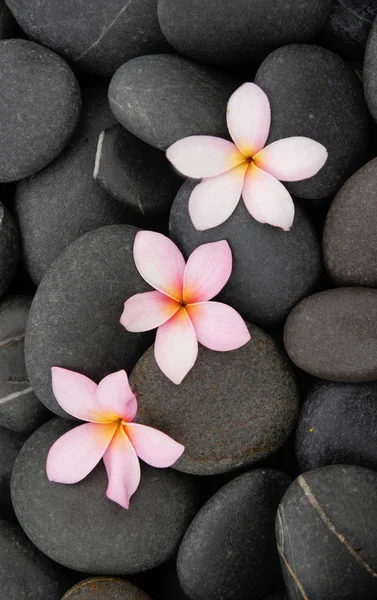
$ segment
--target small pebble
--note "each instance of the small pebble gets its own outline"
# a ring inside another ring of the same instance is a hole
[[[80,582],[65,594],[62,600],[151,600],[150,597],[130,582],[120,579],[105,577],[94,577]]]

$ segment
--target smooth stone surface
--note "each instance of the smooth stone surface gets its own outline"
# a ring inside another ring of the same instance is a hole
[[[39,549],[55,561],[75,570],[87,573],[123,575],[151,569],[172,557],[175,552],[184,533],[198,508],[196,483],[194,479],[170,469],[155,469],[146,466],[142,468],[141,483],[127,510],[106,498],[107,476],[102,462],[82,481],[73,485],[66,485],[49,482],[46,473],[46,458],[49,449],[56,439],[72,427],[72,423],[59,419],[53,419],[34,432],[27,441],[19,455],[13,470],[11,487],[14,509],[22,527],[28,536]]]
[[[307,41],[313,38],[323,26],[330,11],[331,0],[302,0],[292,3],[273,0],[228,0],[220,2],[213,0],[158,0],[158,16],[162,31],[166,38],[180,53],[200,62],[222,65],[233,65],[257,61],[276,48],[289,43]],[[210,23],[210,35],[208,27]]]
[[[160,370],[155,361],[153,347],[149,348],[137,364],[131,375],[131,384],[138,395],[139,411],[136,420],[161,430],[185,445],[185,452],[173,467],[188,473],[200,475],[213,475],[253,464],[276,451],[285,441],[294,425],[298,409],[298,395],[295,380],[289,364],[274,341],[265,332],[250,324],[251,340],[240,349],[230,352],[215,352],[200,346],[196,364],[179,386],[172,383]]]
[[[332,600],[374,600],[377,594],[377,505],[375,500],[377,495],[377,474],[371,470],[349,465],[334,465],[310,471],[300,476],[290,487],[284,496],[278,511],[276,523],[276,533],[279,552],[289,599]]]
[[[354,285],[377,287],[377,240],[376,236],[377,222],[377,208],[375,192],[377,185],[377,158],[373,160],[363,167],[346,182],[334,199],[327,215],[323,236],[323,251],[326,268],[328,273],[337,286]]]
[[[76,585],[63,596],[62,600],[151,600],[149,596],[133,584],[125,580],[105,577],[95,577],[81,582]]]
[[[180,582],[187,596],[193,600],[242,600],[250,598],[260,598],[281,586],[281,574],[275,538],[275,517],[278,505],[291,481],[286,474],[270,469],[257,469],[238,477],[220,489],[199,511],[183,538],[177,558],[177,566]]]
[[[252,218],[241,199],[233,214],[225,223],[217,227],[203,232],[197,231],[191,221],[188,211],[188,204],[191,193],[197,183],[192,180],[186,182],[181,188],[173,205],[170,217],[170,235],[187,257],[196,247],[203,243],[226,239],[231,246],[233,258],[233,268],[231,276],[220,296],[223,301],[232,305],[249,321],[264,324],[274,323],[283,320],[298,301],[313,291],[318,284],[322,269],[321,253],[317,237],[312,224],[300,208],[296,207],[295,220],[291,230],[286,232],[268,225],[263,225]]]
[[[157,0],[136,0],[126,2],[122,0],[113,0],[105,3],[101,0],[92,0],[88,3],[74,0],[51,0],[44,2],[37,0],[5,0],[28,37],[54,50],[78,69],[109,76],[126,61],[136,56],[158,52],[168,51],[169,46],[161,32],[157,17]]]
[[[13,432],[1,426],[0,427],[0,515],[2,518],[9,519],[13,517],[13,510],[10,493],[10,483],[12,468],[19,452],[26,438],[26,437],[18,433]],[[1,572],[1,562],[0,564],[0,574]]]
[[[374,20],[377,14],[377,4],[376,0],[333,0],[330,15],[321,33],[321,36],[327,45],[346,58],[355,59],[362,59],[364,55],[366,45],[369,33]]]
[[[6,292],[11,282],[16,270],[19,258],[20,251],[19,234],[14,221],[9,211],[0,203],[0,298]]]
[[[365,53],[364,63],[363,78],[365,98],[370,112],[375,122],[377,122],[377,21],[375,18],[368,39],[368,41]]]
[[[11,12],[10,11],[3,0],[0,0],[0,40],[8,38],[12,36],[14,30],[15,22]]]
[[[50,370],[52,366],[61,366],[84,374],[97,381],[106,375],[121,369],[130,370],[151,342],[152,334],[148,333],[135,334],[127,332],[119,323],[125,300],[133,295],[150,289],[136,270],[132,253],[136,228],[125,225],[112,225],[90,232],[69,246],[50,268],[39,287],[33,301],[29,317],[25,340],[25,359],[29,380],[38,398],[54,412],[62,416],[66,415],[52,395]]]
[[[26,325],[32,299],[26,296],[13,296],[8,298],[0,304],[0,425],[17,432],[25,433],[31,433],[52,415],[44,406],[35,395],[27,378],[24,355],[24,341]]]
[[[79,85],[72,71],[66,62],[52,51],[34,42],[18,39],[0,41],[0,99],[2,107],[0,118],[0,182],[15,181],[36,173],[52,161],[63,149],[71,137],[79,119],[81,104]]]
[[[17,525],[0,520],[0,589],[4,600],[60,600],[64,587],[55,567],[51,562],[36,549]]]
[[[334,195],[345,181],[363,164],[368,150],[369,132],[369,122],[361,84],[347,63],[331,51],[312,45],[297,44],[280,48],[269,55],[261,65],[254,80],[268,95],[272,111],[272,125],[268,142],[291,136],[305,136],[320,142],[327,148],[329,155],[327,162],[317,175],[304,181],[287,184],[288,189],[298,197],[313,200],[318,200]]]
[[[108,193],[135,213],[142,216],[149,216],[168,211],[182,182],[181,177],[175,172],[163,153],[147,144],[131,134],[120,125],[116,125],[101,133],[98,144],[94,174],[94,178]]]
[[[129,131],[144,141],[161,150],[165,150],[174,142],[185,137],[198,134],[228,137],[226,121],[226,107],[230,96],[239,84],[236,80],[214,69],[197,64],[176,55],[159,54],[161,55],[139,57],[127,62],[116,72],[111,81],[109,89],[109,98],[110,106],[117,120]]]
[[[285,325],[284,338],[285,347],[292,361],[300,368],[314,376],[328,380],[349,382],[370,381],[377,379],[377,290],[362,288],[341,288],[324,291],[309,297],[299,303],[290,314]]]
[[[29,273],[34,282],[38,284],[49,266],[61,253],[66,246],[85,233],[105,225],[127,222],[127,211],[102,189],[93,178],[93,174],[98,136],[103,129],[116,123],[108,105],[106,82],[87,81],[83,89],[83,109],[80,124],[72,140],[65,150],[54,162],[34,176],[19,183],[16,192],[16,213],[20,227],[24,258]]]
[[[350,384],[338,384],[323,381],[318,383],[308,394],[303,405],[296,429],[296,452],[299,463],[303,471],[330,464],[353,464],[377,470],[377,452],[376,443],[377,421],[377,382]]]

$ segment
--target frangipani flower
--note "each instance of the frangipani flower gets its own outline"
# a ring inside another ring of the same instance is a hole
[[[67,484],[73,484],[85,478],[103,458],[108,477],[107,497],[125,508],[129,508],[129,500],[138,487],[141,475],[138,457],[153,467],[162,468],[171,466],[183,453],[184,447],[165,434],[153,428],[132,422],[137,414],[137,399],[130,388],[126,372],[122,370],[105,377],[98,385],[84,375],[59,367],[52,367],[52,385],[54,394],[61,407],[68,413],[77,418],[88,422],[69,431],[57,440],[50,449],[47,459],[47,476],[50,481]]]
[[[163,373],[176,384],[180,383],[195,363],[198,352],[198,342],[212,350],[229,351],[241,347],[249,341],[250,335],[244,321],[234,309],[223,303],[209,301],[219,293],[229,279],[232,269],[232,256],[230,248],[226,241],[203,244],[192,253],[186,265],[182,253],[171,240],[161,234],[149,231],[137,232],[134,245],[134,260],[139,273],[156,291],[148,292],[134,295],[125,302],[121,322],[128,331],[140,332],[158,328],[154,348],[156,362]]]
[[[270,104],[267,95],[254,83],[245,83],[233,93],[228,103],[227,112],[227,121],[229,132],[234,142],[210,136],[191,136],[178,141],[168,148],[166,154],[171,163],[185,176],[204,180],[192,191],[189,203],[189,213],[196,230],[204,230],[218,226],[229,218],[235,209],[242,194],[247,210],[257,221],[289,230],[294,220],[294,205],[290,194],[280,181],[300,181],[314,176],[325,164],[328,154],[325,147],[312,139],[304,137],[291,137],[279,140],[265,147],[269,133],[271,120]]]

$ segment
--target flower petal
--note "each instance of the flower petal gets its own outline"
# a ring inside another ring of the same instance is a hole
[[[232,138],[239,149],[247,156],[252,156],[262,148],[264,147],[270,130],[271,116],[270,104],[267,96],[263,90],[258,86],[252,83],[245,83],[235,91],[228,102],[227,113],[227,118],[228,128]]]
[[[250,335],[245,323],[241,316],[232,308],[226,304],[215,302],[205,302],[187,306],[187,311],[194,327],[199,342],[204,346],[212,350],[219,351],[228,351],[236,349],[247,343],[250,339]]]
[[[137,489],[140,482],[140,465],[135,451],[123,427],[119,426],[104,456],[104,462],[108,477],[108,485],[106,495],[109,499],[117,503],[127,509],[131,497]]]
[[[166,155],[168,159],[174,166],[179,171],[186,176],[194,178],[213,177],[225,172],[231,169],[245,160],[244,156],[232,142],[221,138],[204,136],[191,136],[178,141],[168,148]]]
[[[309,138],[303,137],[291,137],[276,141],[259,152],[254,158],[256,166],[266,171],[281,181],[297,181],[307,179],[315,175],[324,165],[328,157],[328,153],[325,147],[321,144]]]
[[[163,324],[177,312],[180,306],[177,301],[157,291],[153,291],[134,295],[124,303],[124,309],[120,321],[127,331],[134,332],[141,332],[153,329]]]
[[[283,229],[288,231],[293,223],[294,215],[294,205],[291,197],[289,193],[282,183],[268,173],[260,169],[254,165],[250,165],[245,180],[242,196],[249,213],[258,221],[262,223],[266,223]]]
[[[232,253],[229,244],[225,239],[221,241],[203,244],[194,250],[190,256],[187,263],[184,275],[183,295],[185,303],[192,303],[206,301],[217,295],[226,284],[232,272]]]
[[[182,296],[183,277],[185,266],[185,261],[182,254],[176,245],[167,237],[159,233],[150,231],[139,231],[136,235],[133,249],[135,264],[141,276],[154,288],[176,300],[180,301]]]
[[[131,421],[135,418],[137,411],[137,401],[135,396],[130,387],[127,374],[124,370],[120,370],[105,377],[97,386],[97,400],[102,412],[107,415],[109,419],[115,420],[121,418],[127,421]]]
[[[87,377],[83,375],[70,370],[59,367],[52,367],[51,371],[52,375],[52,388],[56,399],[61,407],[69,414],[81,420],[100,423],[110,421],[101,412],[96,399],[96,392],[97,384]]]
[[[200,231],[218,226],[229,218],[238,204],[241,195],[245,174],[248,166],[248,162],[244,162],[227,172],[217,176],[205,179],[195,187],[190,197],[189,204],[189,213],[192,221],[196,229]]]
[[[185,310],[181,309],[168,321],[157,329],[154,351],[156,362],[163,373],[175,384],[180,384],[195,363],[198,352],[197,340],[193,326]]]
[[[126,432],[139,457],[145,462],[150,465],[157,468],[164,468],[169,467],[174,464],[183,453],[185,449],[183,445],[177,442],[164,433],[151,427],[139,424],[132,423],[125,426]]]
[[[67,432],[56,441],[51,448],[48,454],[46,467],[48,479],[55,482],[67,484],[72,484],[82,480],[90,473],[102,458],[111,441],[118,423],[108,423],[104,424],[92,423],[87,423],[74,428]]]

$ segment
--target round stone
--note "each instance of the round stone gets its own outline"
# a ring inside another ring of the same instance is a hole
[[[288,189],[299,197],[312,200],[318,200],[334,195],[345,181],[364,163],[367,154],[370,127],[361,84],[351,69],[344,60],[329,50],[312,45],[297,44],[280,48],[269,55],[261,65],[254,80],[268,95],[272,112],[272,124],[268,142],[291,136],[306,136],[319,142],[327,148],[329,154],[327,162],[317,175],[307,180],[287,184]]]
[[[8,210],[0,202],[0,296],[4,295],[8,288],[11,282],[16,270],[19,258],[20,251],[19,246],[19,234],[13,219]]]
[[[369,381],[377,379],[377,290],[362,288],[340,288],[321,292],[307,298],[299,303],[290,314],[286,322],[284,334],[284,344],[290,358],[298,367],[314,376],[328,380],[348,382]]]
[[[276,2],[275,0],[234,0],[230,2],[219,2],[213,0],[158,0],[158,15],[163,34],[173,47],[182,54],[201,62],[223,65],[233,65],[254,62],[278,47],[290,43],[307,41],[313,38],[323,26],[330,10],[331,0],[307,0],[297,3]],[[208,29],[209,22],[211,29],[210,36]]]
[[[168,51],[170,47],[161,32],[157,17],[157,0],[139,0],[135,1],[113,0],[105,3],[101,0],[92,0],[88,3],[74,0],[51,0],[44,2],[37,0],[7,0],[8,5],[22,28],[29,38],[54,50],[78,69],[104,75],[111,76],[118,67],[128,60],[136,56]]]
[[[15,26],[15,21],[10,11],[3,0],[0,0],[0,40],[8,38],[12,36]]]
[[[303,405],[296,430],[296,453],[302,470],[306,471],[314,468],[331,464],[354,464],[377,470],[377,451],[375,442],[377,427],[377,382],[350,384],[323,382],[316,384],[308,394]]]
[[[76,585],[63,596],[62,600],[151,600],[149,596],[130,582],[120,579],[105,577],[94,577],[81,582]]]
[[[0,589],[5,600],[39,600],[43,598],[50,600],[60,600],[65,586],[55,566],[32,545],[19,526],[0,520]]]
[[[128,130],[142,140],[161,150],[165,150],[176,141],[191,135],[209,135],[223,137],[229,137],[226,122],[226,107],[230,96],[238,86],[238,82],[217,70],[194,63],[179,56],[164,54],[152,56],[142,56],[127,62],[116,72],[111,81],[109,89],[109,98],[110,106],[117,120]]]
[[[31,298],[24,296],[13,296],[8,298],[0,304],[0,425],[17,432],[30,433],[51,416],[49,412],[35,395],[27,378],[24,355],[24,343],[25,331],[31,303]]]
[[[80,372],[97,381],[108,374],[121,369],[130,370],[151,342],[151,333],[129,333],[119,324],[125,300],[133,295],[150,289],[136,270],[133,257],[133,244],[137,228],[125,225],[113,225],[98,229],[83,236],[67,248],[54,263],[44,277],[34,298],[30,311],[25,340],[25,358],[29,381],[38,398],[56,414],[67,416],[54,398],[51,387],[51,366],[59,366]]]
[[[315,289],[318,284],[322,269],[321,253],[316,233],[312,224],[300,208],[296,207],[295,220],[289,232],[258,222],[251,217],[241,199],[232,216],[223,224],[215,228],[204,231],[197,231],[191,221],[188,210],[189,198],[197,182],[188,180],[181,188],[173,205],[170,216],[170,235],[188,257],[193,250],[201,244],[226,239],[230,245],[233,257],[233,268],[231,276],[220,296],[223,301],[232,305],[249,321],[264,324],[276,323],[284,319],[296,303]]]
[[[18,39],[0,41],[0,70],[2,74],[0,82],[0,98],[2,106],[0,121],[0,181],[15,181],[36,173],[52,161],[62,150],[69,140],[78,122],[81,107],[80,90],[76,79],[72,71],[65,61],[52,51],[34,42]]]
[[[257,469],[238,477],[220,489],[204,506],[197,514],[186,533],[181,544],[177,559],[178,576],[182,587],[189,598],[197,600],[217,600],[222,597],[231,600],[242,600],[246,598],[260,598],[281,586],[281,574],[275,538],[275,516],[279,503],[291,480],[283,473],[270,469]]]
[[[213,475],[253,464],[276,451],[286,440],[295,422],[299,402],[295,380],[290,366],[274,341],[264,332],[255,326],[249,325],[251,340],[241,348],[230,352],[215,352],[199,346],[198,358],[194,367],[179,386],[172,383],[160,370],[155,361],[153,347],[149,348],[137,364],[131,375],[131,386],[138,395],[139,411],[136,420],[161,430],[185,445],[185,452],[173,467],[179,470],[196,475]]]
[[[51,445],[63,434],[72,428],[73,424],[61,419],[53,419],[34,432],[23,447],[14,466],[11,485],[12,499],[17,518],[28,537],[42,552],[57,562],[75,570],[85,573],[124,575],[150,569],[171,558],[176,551],[180,540],[197,510],[198,506],[196,483],[194,479],[170,469],[155,469],[145,466],[142,470],[140,486],[131,499],[128,511],[106,497],[107,477],[102,461],[83,481],[73,485],[66,485],[49,482],[46,473],[46,458]]]
[[[349,465],[334,465],[312,470],[299,476],[286,493],[278,510],[276,525],[277,542],[286,586],[289,598],[309,598],[313,600],[340,600],[353,599],[374,600],[377,595],[377,506],[375,501],[377,494],[377,474],[371,470]]]
[[[83,89],[83,108],[81,122],[71,142],[60,156],[50,165],[31,178],[18,183],[16,193],[16,212],[20,228],[25,263],[32,280],[38,285],[49,266],[61,253],[66,246],[85,233],[105,225],[127,222],[127,211],[100,187],[93,178],[93,173],[98,136],[103,129],[116,123],[108,105],[107,94],[107,84],[88,80]]]
[[[182,180],[173,169],[163,153],[131,134],[120,125],[116,125],[102,132],[99,138],[94,176],[97,181],[108,193],[126,206],[134,213],[140,216],[150,216],[169,211]]]
[[[0,514],[1,518],[12,519],[14,515],[10,493],[10,483],[12,468],[19,452],[26,438],[22,435],[11,431],[0,426]],[[1,571],[1,562],[0,564],[0,573]]]

